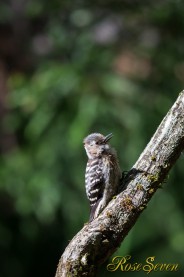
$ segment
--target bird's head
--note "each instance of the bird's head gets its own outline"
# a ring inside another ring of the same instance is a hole
[[[112,133],[105,136],[99,133],[92,133],[85,138],[83,142],[84,142],[84,147],[86,151],[87,155],[89,159],[93,159],[98,157],[102,155],[104,152],[109,150],[110,149],[110,145],[108,143],[109,141],[112,137]]]

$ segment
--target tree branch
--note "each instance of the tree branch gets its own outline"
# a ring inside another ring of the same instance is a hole
[[[60,260],[55,277],[86,276],[95,276],[99,265],[114,253],[135,223],[137,219],[153,195],[165,179],[169,171],[175,163],[184,148],[184,91],[183,91],[161,123],[151,140],[137,161],[124,180],[124,186],[127,188],[114,199],[108,205],[98,218],[83,227],[81,231],[74,237],[65,250]]]

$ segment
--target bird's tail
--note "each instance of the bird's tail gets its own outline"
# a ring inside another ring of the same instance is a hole
[[[99,199],[96,204],[90,207],[90,213],[89,222],[93,221],[95,217],[95,213],[97,208],[100,201],[100,199]]]

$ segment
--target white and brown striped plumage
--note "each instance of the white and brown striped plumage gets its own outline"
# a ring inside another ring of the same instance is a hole
[[[117,192],[121,176],[121,172],[120,170],[118,161],[115,150],[111,148],[108,142],[112,135],[104,136],[98,133],[94,133],[87,136],[84,140],[84,145],[88,158],[86,169],[85,179],[86,193],[88,198],[90,202],[90,221],[97,217],[100,213],[107,205],[114,195],[115,196]]]

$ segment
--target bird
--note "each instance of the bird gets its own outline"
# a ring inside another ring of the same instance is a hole
[[[89,222],[97,218],[114,196],[118,194],[118,189],[122,175],[118,159],[115,149],[110,146],[109,141],[112,137],[112,133],[105,136],[99,133],[92,133],[83,139],[84,146],[88,159],[86,167],[85,178],[85,185],[87,197],[90,203],[90,213]]]

